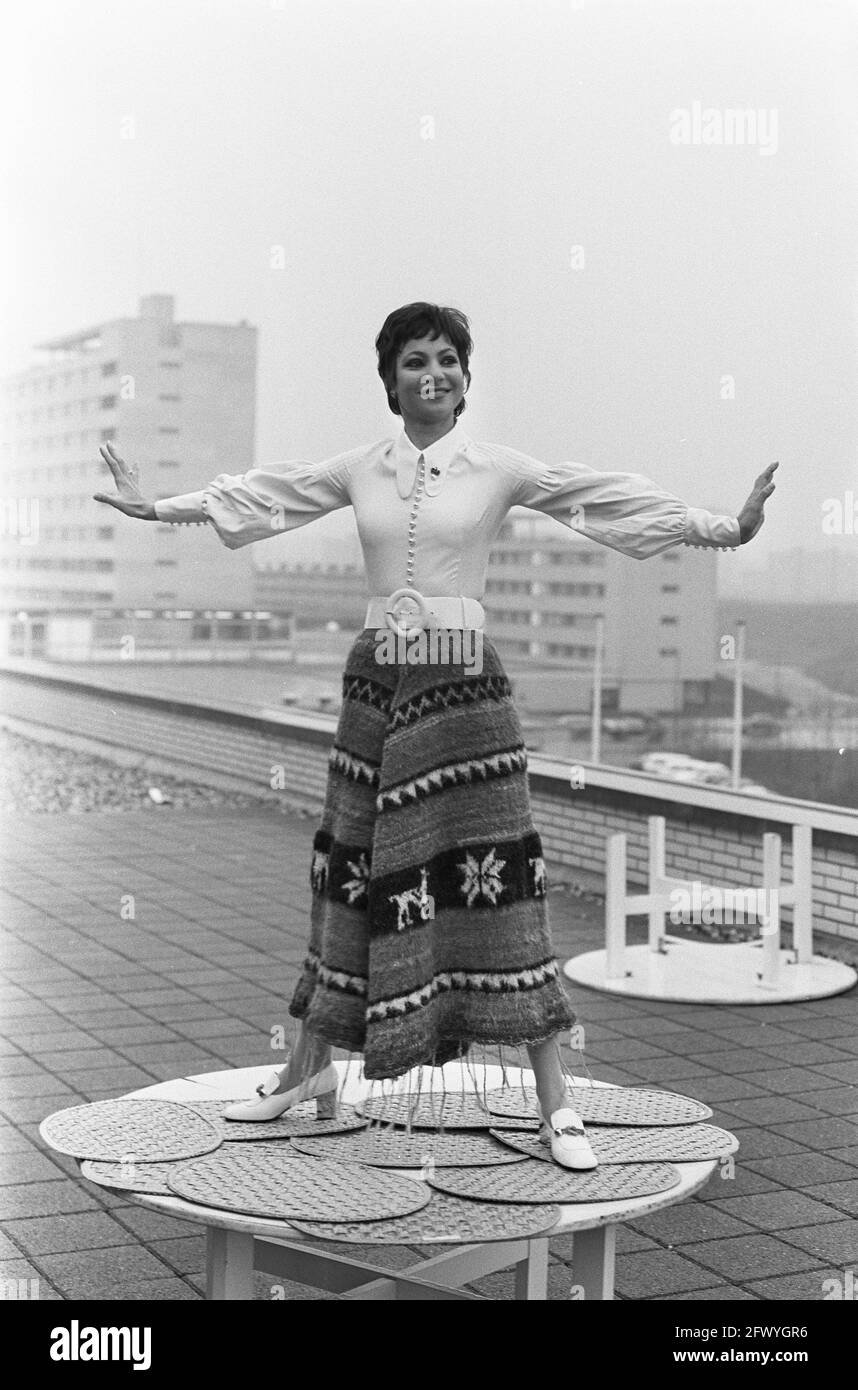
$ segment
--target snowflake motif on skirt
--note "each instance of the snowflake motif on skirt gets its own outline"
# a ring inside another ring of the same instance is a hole
[[[348,896],[348,904],[354,904],[360,897],[366,897],[370,871],[365,853],[361,853],[357,862],[347,861],[348,867],[354,877],[341,885]]]
[[[496,848],[492,848],[481,860],[467,852],[465,863],[457,865],[465,878],[460,890],[466,898],[467,906],[471,907],[480,897],[494,906],[504,889],[501,872],[507,861],[497,858]]]

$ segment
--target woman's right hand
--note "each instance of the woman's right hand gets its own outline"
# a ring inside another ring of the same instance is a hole
[[[111,505],[130,517],[146,520],[157,520],[154,504],[143,498],[138,485],[139,472],[136,466],[128,464],[118,455],[111,444],[100,445],[100,454],[109,467],[116,485],[116,496],[100,493],[94,494],[94,500]]]

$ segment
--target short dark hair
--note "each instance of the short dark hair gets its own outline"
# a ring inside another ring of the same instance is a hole
[[[457,351],[465,378],[466,388],[470,383],[469,359],[473,349],[468,319],[461,310],[419,301],[401,307],[388,315],[375,341],[378,358],[378,371],[387,392],[389,407],[394,414],[401,415],[398,403],[392,393],[395,379],[396,358],[403,345],[410,340],[428,336],[434,339],[442,335],[448,338]],[[455,416],[459,416],[465,408],[464,398],[456,407]]]

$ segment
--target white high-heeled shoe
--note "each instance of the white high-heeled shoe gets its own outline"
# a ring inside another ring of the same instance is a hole
[[[567,1107],[553,1112],[549,1121],[544,1121],[539,1134],[540,1143],[550,1146],[552,1157],[559,1165],[569,1169],[583,1171],[595,1169],[599,1164],[589,1142],[582,1122],[576,1111]]]
[[[337,1069],[332,1063],[321,1071],[303,1080],[296,1086],[285,1092],[277,1092],[281,1079],[281,1074],[275,1070],[256,1090],[261,1099],[236,1103],[227,1107],[223,1113],[223,1118],[233,1121],[260,1122],[275,1119],[297,1104],[312,1099],[316,1099],[316,1113],[318,1119],[332,1119],[336,1117],[337,1088],[339,1079]]]

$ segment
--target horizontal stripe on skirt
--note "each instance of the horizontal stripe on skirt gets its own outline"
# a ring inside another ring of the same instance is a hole
[[[324,811],[313,845],[311,930],[307,956],[289,1011],[332,1045],[363,1053],[365,1073],[370,1079],[395,1078],[416,1065],[439,1065],[466,1052],[472,1043],[513,1045],[541,1041],[575,1022],[549,938],[543,849],[530,812],[524,743],[508,680],[492,643],[484,638],[482,672],[457,664],[379,665],[374,632],[360,633],[349,654],[343,680],[343,706],[330,759]]]

